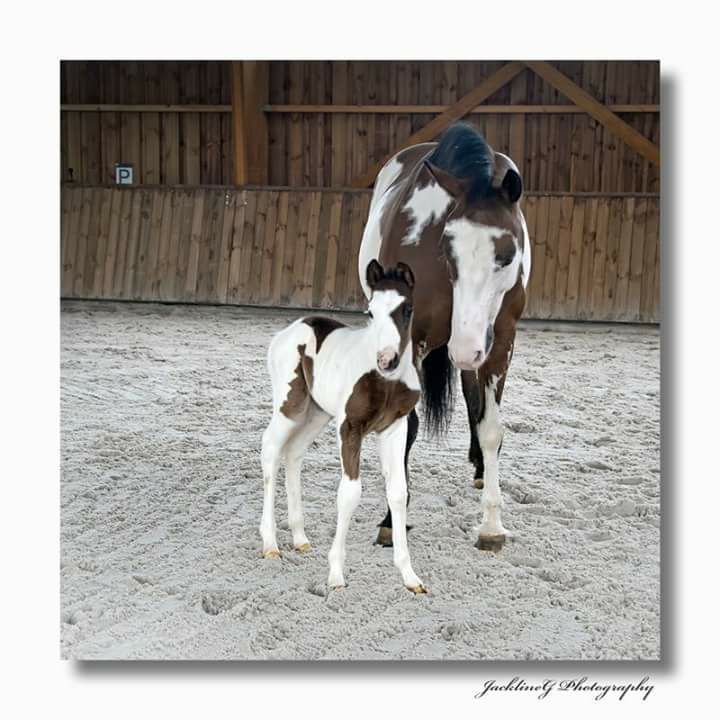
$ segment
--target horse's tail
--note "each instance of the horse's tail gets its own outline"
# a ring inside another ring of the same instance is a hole
[[[425,357],[422,363],[422,387],[425,428],[428,435],[432,438],[437,438],[446,433],[450,423],[454,405],[456,377],[455,369],[448,355],[448,350],[446,344],[433,350]]]

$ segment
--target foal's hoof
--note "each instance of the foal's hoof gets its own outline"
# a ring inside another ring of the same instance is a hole
[[[484,487],[484,482],[483,478],[475,478],[473,483],[475,488],[478,489],[483,489]]]
[[[263,552],[263,557],[266,559],[271,559],[280,558],[281,556],[279,550],[274,549]]]
[[[312,550],[312,546],[308,543],[303,543],[303,544],[296,546],[295,545],[295,550],[301,553],[306,553],[311,551]]]
[[[427,594],[427,591],[425,587],[421,584],[414,586],[406,586],[408,590],[409,590],[415,594]]]
[[[475,545],[476,548],[484,551],[499,552],[505,543],[506,539],[506,535],[492,535],[486,536],[480,535]]]
[[[392,528],[388,527],[380,526],[377,537],[374,544],[376,545],[380,545],[384,547],[393,547],[392,534]]]

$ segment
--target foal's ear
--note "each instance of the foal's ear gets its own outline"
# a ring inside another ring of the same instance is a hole
[[[397,271],[401,274],[404,281],[408,286],[411,290],[414,286],[415,282],[414,275],[411,268],[407,264],[402,262],[397,262]]]
[[[523,188],[522,178],[516,165],[509,157],[496,151],[495,156],[495,169],[493,177],[492,185],[496,190],[505,195],[509,202],[514,203],[518,201],[522,194]]]
[[[366,271],[366,277],[367,283],[370,288],[374,288],[377,283],[384,277],[384,270],[381,264],[374,258],[368,265]]]
[[[454,198],[458,198],[464,195],[468,188],[468,181],[457,177],[425,160],[423,163],[425,171],[449,194]]]

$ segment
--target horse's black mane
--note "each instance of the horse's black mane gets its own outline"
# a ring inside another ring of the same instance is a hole
[[[442,135],[436,148],[428,159],[430,163],[458,178],[467,179],[471,182],[467,195],[469,202],[473,202],[479,198],[490,194],[494,167],[492,152],[482,135],[470,125],[463,123],[457,123],[450,126]]]

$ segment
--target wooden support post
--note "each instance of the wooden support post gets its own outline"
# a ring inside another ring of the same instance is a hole
[[[249,184],[264,185],[268,184],[269,154],[269,134],[267,118],[263,108],[269,101],[269,64],[265,61],[246,61],[242,63],[243,69],[243,101],[244,127],[246,142],[246,155],[248,178]]]
[[[352,186],[358,188],[367,187],[373,183],[378,173],[389,159],[401,150],[412,145],[433,140],[449,125],[467,114],[480,103],[496,92],[522,71],[524,67],[523,63],[517,62],[510,62],[488,77],[484,79],[481,83],[442,113],[412,135],[400,146],[353,180]]]
[[[243,69],[242,62],[231,61],[231,91],[232,113],[233,160],[234,164],[233,171],[234,184],[239,187],[248,183],[248,169],[246,145],[246,134],[243,111]]]
[[[607,108],[565,75],[547,62],[537,61],[527,61],[525,64],[544,80],[554,87],[612,132],[638,153],[655,165],[660,166],[660,148]]]

